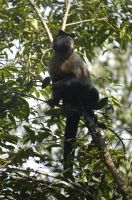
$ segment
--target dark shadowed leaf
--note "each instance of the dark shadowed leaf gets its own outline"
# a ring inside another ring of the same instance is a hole
[[[94,109],[99,110],[108,105],[108,97],[107,97],[100,99],[100,100],[96,106],[96,108]]]

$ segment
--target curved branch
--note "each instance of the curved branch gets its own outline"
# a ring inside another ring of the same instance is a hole
[[[53,39],[52,35],[47,25],[47,24],[43,18],[39,10],[35,4],[32,0],[28,0],[28,1],[35,11],[42,24],[44,28],[51,43],[52,43]]]
[[[118,138],[122,145],[124,151],[126,154],[126,149],[124,144],[122,140],[118,134],[110,128],[107,129],[109,130],[114,134],[116,134],[114,135]]]
[[[71,0],[68,0],[66,4],[66,9],[65,14],[63,18],[62,27],[63,32],[64,31],[67,25],[66,24],[68,16],[69,11],[71,6]]]

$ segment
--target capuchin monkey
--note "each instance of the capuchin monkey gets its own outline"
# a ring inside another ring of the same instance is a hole
[[[64,139],[64,164],[63,166],[66,173],[69,177],[72,176],[73,169],[74,155],[74,146],[76,138],[77,130],[81,114],[81,112],[79,112],[79,108],[88,114],[90,118],[94,120],[95,116],[94,114],[94,110],[99,100],[99,94],[96,88],[92,84],[89,72],[87,66],[78,54],[74,50],[74,34],[70,34],[63,31],[59,31],[53,41],[53,54],[49,62],[48,67],[50,77],[52,81],[52,99],[48,99],[48,104],[53,107],[59,103],[61,99],[64,107],[70,106],[71,110],[70,112],[66,112],[66,123]]]

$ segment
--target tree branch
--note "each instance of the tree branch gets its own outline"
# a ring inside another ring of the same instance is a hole
[[[66,9],[65,14],[63,18],[62,27],[63,32],[64,31],[66,27],[66,23],[67,21],[68,15],[71,5],[71,0],[67,0],[66,5]]]
[[[91,22],[93,22],[97,20],[98,21],[104,21],[108,19],[105,17],[103,18],[96,19],[92,19],[84,20],[80,21],[67,24],[66,25],[66,26],[70,26],[82,23]]]
[[[132,192],[131,188],[127,184],[120,175],[114,163],[109,150],[106,145],[104,139],[103,139],[101,134],[100,131],[97,126],[89,117],[90,116],[85,115],[86,125],[91,134],[93,141],[97,147],[101,148],[102,152],[102,156],[104,157],[105,162],[111,173],[112,174],[115,181],[118,186],[119,190],[120,190],[122,195],[124,198],[124,200],[132,200]]]
[[[42,24],[44,28],[51,43],[52,43],[53,39],[52,35],[47,25],[47,24],[43,18],[39,10],[35,4],[32,0],[28,0],[28,1],[35,11]]]

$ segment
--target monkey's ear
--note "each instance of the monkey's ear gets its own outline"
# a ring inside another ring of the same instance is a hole
[[[75,38],[75,34],[73,33],[67,33],[62,30],[59,30],[58,33],[58,35],[69,35],[70,37],[74,39]]]
[[[72,36],[70,37],[74,39],[75,38],[75,34],[73,33],[68,35]]]
[[[65,35],[66,34],[63,30],[59,30],[58,33],[58,35]]]

